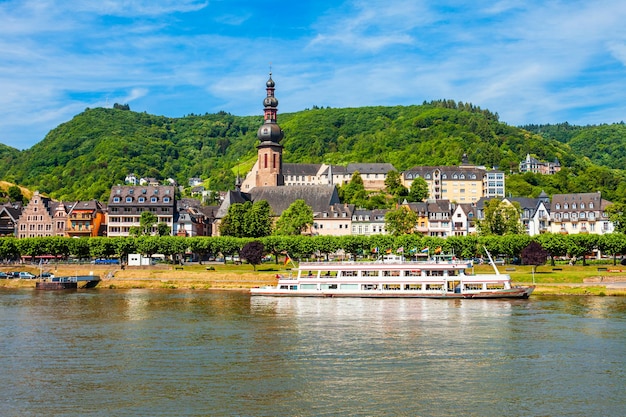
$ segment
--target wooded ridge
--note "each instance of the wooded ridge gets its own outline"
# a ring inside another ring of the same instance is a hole
[[[497,114],[470,104],[445,99],[411,106],[343,108],[314,108],[287,114],[279,114],[278,122],[285,132],[283,160],[290,163],[329,163],[343,165],[352,162],[389,162],[400,171],[419,165],[458,165],[465,152],[472,164],[499,168],[507,173],[517,173],[519,162],[529,154],[543,161],[559,160],[564,169],[556,175],[548,176],[532,174],[512,175],[507,179],[507,195],[536,197],[543,189],[549,194],[557,193],[602,191],[603,197],[611,201],[626,201],[626,150],[624,146],[626,127],[623,123],[597,126],[531,125],[519,128],[500,122]],[[107,200],[111,187],[119,183],[130,173],[162,180],[171,178],[186,186],[189,177],[201,177],[209,188],[215,190],[232,189],[238,169],[243,176],[256,160],[256,131],[263,122],[263,116],[235,116],[224,112],[175,118],[138,113],[120,107],[88,109],[49,132],[43,140],[29,149],[21,151],[0,144],[0,179],[36,190],[58,200]]]

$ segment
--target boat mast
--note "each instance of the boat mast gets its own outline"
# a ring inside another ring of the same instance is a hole
[[[486,247],[485,245],[484,248],[484,249],[488,257],[490,263],[494,270],[496,275],[500,275],[499,271],[489,252]]]

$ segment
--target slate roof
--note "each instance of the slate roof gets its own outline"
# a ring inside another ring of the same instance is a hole
[[[583,193],[561,194],[553,194],[550,212],[578,211],[580,210],[584,211],[587,210],[598,211],[602,211],[612,202],[602,199],[600,191],[593,193]],[[577,203],[577,209],[572,209],[572,203]],[[581,210],[580,203],[584,203],[586,208]],[[588,207],[590,202],[593,202],[593,208]],[[568,204],[569,208],[565,209],[565,204]],[[557,203],[561,208],[556,209]]]
[[[396,170],[392,164],[388,163],[351,163],[347,165],[346,170],[347,173],[352,174],[357,171],[361,174],[387,174],[388,172]],[[333,175],[335,172],[335,166],[333,166]]]
[[[287,163],[283,163],[282,170],[283,175],[297,175],[316,176],[318,172],[322,165],[320,164],[307,164]]]
[[[244,193],[240,191],[235,190],[231,190],[226,193],[222,202],[219,207],[215,213],[215,218],[220,219],[225,217],[228,212],[228,208],[233,204],[242,204],[248,201],[251,201],[250,195],[248,193]]]
[[[118,206],[136,206],[140,205],[153,206],[156,204],[150,202],[151,197],[156,196],[158,200],[157,205],[162,205],[171,206],[175,200],[175,187],[171,186],[160,186],[144,185],[140,186],[120,185],[112,187],[108,203],[109,206],[113,205]],[[142,196],[147,198],[145,203],[138,203],[137,199]],[[163,197],[170,197],[170,203],[163,203]],[[126,203],[126,197],[132,197],[132,202]],[[114,202],[114,197],[120,197],[120,202]]]
[[[255,187],[249,193],[252,201],[266,200],[269,204],[274,214],[280,216],[295,200],[300,199],[304,200],[312,209],[314,213],[319,212],[328,211],[330,205],[336,204],[340,203],[338,195],[335,187],[331,185],[296,185],[292,186],[273,186]]]
[[[401,174],[408,179],[419,177],[426,178],[427,175],[433,176],[436,170],[440,171],[442,179],[452,180],[453,179],[457,180],[461,178],[453,178],[455,175],[459,177],[463,175],[465,180],[482,180],[486,173],[485,169],[473,167],[442,166],[441,166],[419,166],[408,169]]]

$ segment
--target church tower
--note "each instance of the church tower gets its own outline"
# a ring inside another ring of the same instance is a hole
[[[275,84],[270,71],[269,79],[266,83],[266,89],[267,95],[263,102],[264,106],[264,124],[258,129],[257,136],[260,142],[257,146],[258,152],[258,169],[255,183],[256,187],[269,186],[280,186],[284,185],[284,177],[282,173],[282,153],[283,147],[279,142],[284,138],[284,133],[276,121],[278,101],[274,96]]]

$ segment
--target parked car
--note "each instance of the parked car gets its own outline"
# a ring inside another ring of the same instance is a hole
[[[20,273],[16,271],[13,271],[8,273],[9,279],[18,278]]]
[[[50,272],[44,272],[39,275],[39,278],[53,278],[54,276],[54,274]]]
[[[33,274],[29,272],[19,272],[19,278],[22,279],[33,279],[37,277]]]
[[[2,271],[0,271],[0,279],[8,279],[9,275],[6,273]]]

